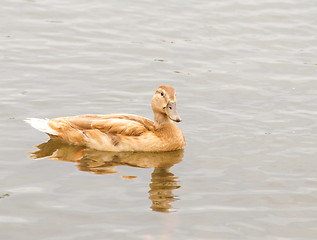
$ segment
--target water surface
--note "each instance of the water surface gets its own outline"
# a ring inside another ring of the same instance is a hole
[[[297,1],[172,1],[71,1],[3,0],[0,9],[0,49],[1,55],[0,106],[1,150],[0,171],[0,233],[1,239],[238,239],[316,239],[317,209],[317,84],[316,80],[317,72],[317,3],[311,0]],[[33,129],[22,121],[27,117],[53,117],[93,113],[130,113],[152,118],[150,102],[155,89],[162,84],[170,84],[177,90],[178,110],[183,120],[179,125],[185,135],[187,143],[185,151],[176,156],[142,156],[103,154],[77,148],[47,143],[50,150],[37,157],[29,153],[41,150],[33,146],[46,143],[49,137]]]

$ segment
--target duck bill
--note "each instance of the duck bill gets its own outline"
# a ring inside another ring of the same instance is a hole
[[[169,101],[165,109],[165,111],[167,115],[172,121],[181,122],[182,120],[178,114],[176,108],[176,103],[174,102]]]

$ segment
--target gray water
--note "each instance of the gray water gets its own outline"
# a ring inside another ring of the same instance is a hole
[[[0,120],[1,137],[0,142],[0,239],[146,239],[317,239],[317,232],[317,4],[316,0],[250,1],[199,1],[128,1],[2,0],[0,10]],[[154,90],[161,84],[170,84],[177,90],[178,110],[184,122],[178,124],[186,136],[187,145],[184,151],[171,154],[141,155],[114,155],[47,142],[48,137],[22,122],[27,117],[39,117],[46,118],[93,113],[131,113],[153,118],[150,103]]]

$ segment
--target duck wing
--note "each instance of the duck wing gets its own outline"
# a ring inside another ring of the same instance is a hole
[[[117,149],[122,142],[126,142],[125,140],[129,138],[131,143],[136,140],[135,138],[149,132],[154,129],[154,122],[146,118],[134,115],[125,115],[121,114],[119,115],[87,115],[57,118],[49,120],[48,124],[53,130],[57,132],[57,135],[50,137],[56,137],[66,142],[77,145],[85,145],[96,149],[113,151]]]
[[[144,132],[153,130],[154,124],[151,120],[146,118],[134,115],[127,115],[120,114],[116,115],[87,115],[64,118],[60,118],[67,121],[74,128],[81,130],[86,130],[97,129],[102,132],[108,134],[118,134],[128,136],[139,136]]]

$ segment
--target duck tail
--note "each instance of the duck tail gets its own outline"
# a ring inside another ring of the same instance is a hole
[[[57,136],[58,134],[55,130],[50,127],[48,123],[49,121],[49,119],[32,118],[28,118],[24,120],[26,122],[36,129],[40,131],[48,134],[55,135]]]

